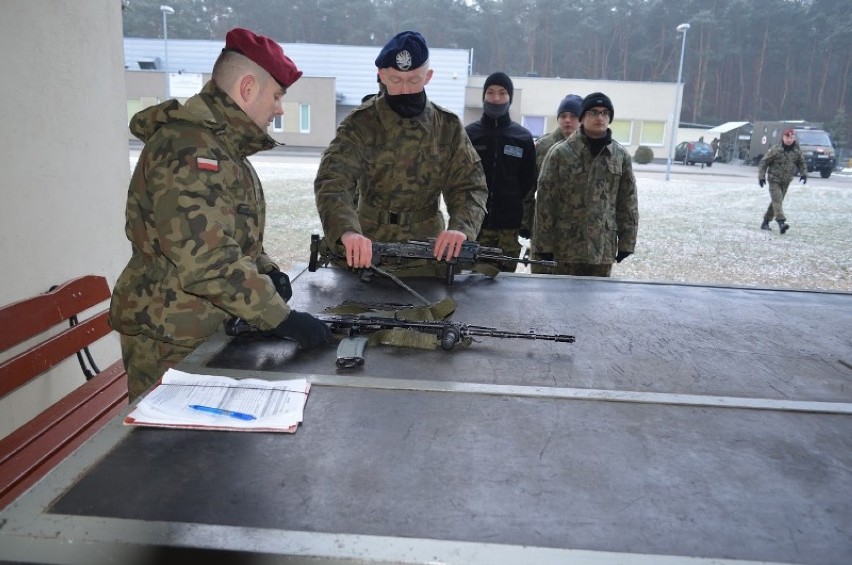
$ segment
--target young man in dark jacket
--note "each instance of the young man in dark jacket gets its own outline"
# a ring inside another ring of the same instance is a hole
[[[485,174],[488,188],[487,212],[476,240],[482,245],[501,248],[505,255],[516,257],[520,255],[521,247],[518,236],[529,238],[531,226],[523,225],[524,213],[524,201],[528,194],[534,192],[536,187],[536,159],[534,142],[530,131],[510,119],[509,110],[513,95],[513,83],[505,73],[495,72],[487,77],[483,89],[483,100],[484,112],[481,119],[466,126],[467,134],[480,157]],[[514,272],[517,264],[507,262],[500,265],[500,270]]]

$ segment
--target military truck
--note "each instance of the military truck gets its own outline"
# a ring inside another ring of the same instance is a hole
[[[815,124],[807,122],[792,122],[778,121],[774,122],[755,122],[753,128],[750,144],[749,161],[756,166],[771,147],[780,142],[783,131],[792,127],[796,132],[797,141],[803,152],[807,165],[807,172],[819,171],[821,178],[829,178],[836,166],[836,152],[829,134],[821,128],[821,124]]]

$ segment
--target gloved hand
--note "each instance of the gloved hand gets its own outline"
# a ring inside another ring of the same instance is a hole
[[[292,289],[289,277],[287,274],[276,269],[271,271],[267,274],[272,280],[279,295],[287,302],[292,296]]]
[[[276,337],[296,341],[301,349],[308,349],[315,348],[328,343],[331,338],[331,333],[329,327],[323,322],[308,313],[292,310],[287,318],[271,331]]]
[[[806,184],[807,182],[807,177],[803,175],[803,176],[799,177],[801,178],[799,179],[802,184]]]
[[[622,251],[618,251],[616,257],[616,262],[619,263],[623,261],[626,258],[633,254],[632,252]]]
[[[528,239],[531,237],[531,233],[530,229],[524,226],[521,226],[518,231],[518,235],[522,238]]]
[[[761,188],[765,186],[765,179],[759,179],[759,184]]]
[[[554,259],[554,253],[539,253],[538,252],[537,257],[539,260],[548,261],[553,261]]]

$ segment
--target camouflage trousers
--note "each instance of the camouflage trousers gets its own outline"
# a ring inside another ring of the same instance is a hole
[[[156,340],[140,334],[135,336],[121,334],[120,339],[123,360],[128,376],[128,383],[129,401],[132,402],[159,381],[167,369],[174,367],[189,354],[194,348],[180,346],[172,343]]]
[[[782,204],[787,192],[790,182],[781,183],[769,181],[769,191],[771,202],[764,216],[764,221],[769,222],[774,219],[785,222],[786,218],[783,209]]]
[[[482,228],[479,233],[476,240],[481,246],[488,247],[497,247],[503,250],[503,255],[511,257],[520,258],[522,246],[518,240],[518,229],[499,229]],[[516,272],[518,262],[500,262],[498,266],[501,272]]]

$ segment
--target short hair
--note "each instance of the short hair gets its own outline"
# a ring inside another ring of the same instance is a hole
[[[242,74],[249,73],[255,76],[262,87],[264,88],[268,80],[272,78],[270,74],[259,65],[247,57],[233,50],[223,49],[213,66],[212,73],[212,80],[223,90],[230,90]]]

